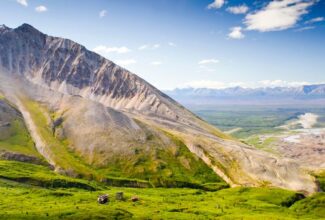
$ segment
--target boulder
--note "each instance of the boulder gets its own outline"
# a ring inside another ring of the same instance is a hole
[[[136,202],[139,201],[139,197],[135,196],[134,195],[131,199],[132,202]]]
[[[109,195],[105,194],[104,195],[100,195],[97,200],[99,204],[107,204],[105,203],[109,202]]]

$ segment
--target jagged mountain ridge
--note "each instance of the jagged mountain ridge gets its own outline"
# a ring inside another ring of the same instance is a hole
[[[75,175],[82,173],[98,174],[97,170],[93,171],[93,165],[102,171],[107,168],[109,174],[119,171],[123,174],[130,174],[132,178],[141,176],[147,180],[154,176],[159,183],[163,175],[170,180],[181,173],[189,177],[201,175],[203,166],[193,155],[197,156],[215,172],[232,186],[241,185],[254,186],[269,185],[311,193],[318,189],[313,179],[295,163],[255,149],[229,137],[200,119],[170,98],[137,76],[70,40],[48,36],[40,32],[27,23],[14,29],[0,27],[0,56],[1,78],[0,89],[8,100],[14,103],[22,113],[39,151],[59,172]],[[55,123],[59,118],[61,122],[50,135],[43,121]],[[116,170],[108,170],[118,163]],[[75,156],[70,155],[70,151],[66,147],[73,151]],[[41,121],[37,115],[42,115]],[[187,152],[184,147],[191,152]]]
[[[317,84],[313,85],[305,85],[294,87],[273,87],[251,88],[234,87],[230,88],[221,89],[201,88],[189,88],[177,89],[165,91],[168,95],[180,102],[186,104],[194,104],[193,100],[202,99],[205,104],[218,104],[223,103],[234,104],[238,103],[243,102],[247,104],[253,104],[258,102],[266,104],[279,103],[289,104],[292,103],[303,103],[306,101],[313,103],[325,103],[325,84]]]
[[[234,87],[222,89],[198,88],[191,88],[177,89],[166,91],[172,94],[196,95],[201,96],[199,95],[219,96],[217,95],[223,96],[221,95],[228,96],[239,95],[244,96],[249,95],[272,96],[292,96],[298,98],[304,96],[311,96],[311,98],[316,96],[323,97],[325,96],[325,84],[314,84],[312,85],[306,85],[294,87],[272,87],[252,88]]]
[[[175,120],[177,117],[176,109],[171,109],[170,102],[175,107],[180,107],[177,103],[143,80],[135,75],[93,52],[89,51],[84,47],[70,40],[48,36],[40,32],[28,24],[25,24],[13,30],[8,28],[3,33],[2,42],[12,46],[1,49],[2,54],[9,54],[9,58],[6,56],[1,56],[1,65],[10,71],[26,76],[34,82],[41,84],[45,83],[50,87],[65,93],[76,94],[99,101],[104,104],[118,109],[127,109],[138,110],[142,112],[155,113],[171,118]],[[25,60],[14,54],[30,54]],[[141,96],[136,95],[141,94]]]

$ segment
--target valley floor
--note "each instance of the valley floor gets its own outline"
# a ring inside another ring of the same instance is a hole
[[[240,139],[244,142],[259,149],[284,157],[292,159],[296,161],[305,168],[314,172],[325,171],[325,109],[322,107],[287,107],[283,106],[273,107],[253,107],[241,106],[234,110],[229,107],[216,107],[210,111],[202,107],[203,110],[196,110],[195,112],[210,123],[220,128],[225,132],[234,136]]]
[[[129,219],[249,219],[325,219],[325,193],[319,193],[304,199],[300,195],[293,192],[274,188],[233,188],[210,192],[197,189],[175,188],[171,189],[163,188],[147,188],[143,189],[133,188],[109,187],[92,182],[70,178],[56,174],[43,166],[11,161],[0,161],[0,219]],[[97,197],[102,194],[109,194],[110,202],[104,205],[97,204]],[[115,196],[116,192],[124,192],[125,201],[116,201]],[[137,196],[140,200],[134,203],[129,199],[133,196]]]

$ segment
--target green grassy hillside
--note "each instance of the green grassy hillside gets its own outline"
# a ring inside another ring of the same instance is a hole
[[[21,154],[41,158],[41,156],[35,147],[22,118],[19,112],[13,107],[0,95],[0,152],[9,152]]]
[[[170,187],[188,187],[214,190],[222,188],[228,187],[226,183],[219,177],[199,158],[192,154],[182,142],[176,137],[163,131],[158,131],[170,139],[170,146],[160,146],[162,142],[159,138],[152,134],[149,128],[144,123],[137,122],[143,127],[149,131],[146,146],[133,145],[134,155],[115,155],[113,160],[108,161],[103,165],[99,165],[88,163],[86,159],[76,152],[72,146],[71,142],[68,138],[58,139],[51,128],[51,121],[55,120],[57,116],[56,112],[51,112],[44,106],[36,102],[21,98],[23,105],[30,115],[33,122],[36,126],[36,131],[42,140],[46,145],[47,151],[56,164],[56,169],[62,174],[100,182],[104,182],[109,185],[120,186],[147,187],[159,186]],[[19,155],[19,160],[24,160],[25,156],[33,157],[45,164],[45,160],[38,152],[26,127],[21,113],[6,100],[2,96],[0,102],[0,126],[3,125],[0,129],[0,153],[10,153],[10,154],[0,158],[5,159],[17,160],[17,155]],[[100,158],[100,154],[95,156]]]
[[[227,184],[219,177],[199,158],[190,152],[184,144],[178,138],[166,133],[165,135],[169,137],[171,141],[171,145],[163,148],[158,145],[162,142],[154,135],[149,136],[146,145],[150,146],[134,146],[134,154],[130,156],[121,155],[120,158],[117,154],[113,160],[109,161],[104,165],[99,166],[87,163],[87,159],[75,152],[68,138],[59,140],[53,133],[49,125],[51,120],[55,120],[53,115],[57,114],[48,110],[43,106],[36,102],[28,100],[24,100],[24,105],[30,114],[37,127],[37,131],[46,143],[52,157],[60,168],[65,171],[63,173],[76,177],[81,177],[87,179],[92,179],[114,185],[150,187],[153,186],[176,187],[208,188],[212,190],[227,187]]]
[[[110,187],[92,182],[70,178],[53,173],[50,169],[42,166],[18,162],[0,161],[0,219],[128,219],[132,218],[141,219],[320,219],[325,218],[325,193],[319,193],[304,199],[296,193],[279,189],[257,188],[239,188],[225,189],[213,192],[197,189],[175,188],[171,189],[161,188],[149,188],[143,189],[133,188]],[[105,193],[110,194],[110,203],[103,205],[97,204],[97,196]],[[125,201],[116,201],[115,192],[123,191],[125,195]],[[136,195],[141,199],[137,202],[131,202],[130,198]]]

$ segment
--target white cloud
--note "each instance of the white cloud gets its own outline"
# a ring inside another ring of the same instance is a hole
[[[48,10],[46,6],[40,5],[41,6],[37,6],[35,9],[35,11],[42,13],[40,12],[46,12]]]
[[[155,49],[160,48],[160,44],[155,44],[155,46],[154,44],[152,48]]]
[[[228,35],[229,38],[234,39],[242,39],[246,36],[242,33],[242,27],[236,26],[238,27],[234,27],[230,29],[231,31]]]
[[[200,65],[199,68],[200,68],[199,72],[216,72],[216,69],[212,68],[208,66],[202,65]]]
[[[102,45],[100,45],[96,47],[92,50],[95,52],[100,54],[115,53],[121,54],[130,52],[131,50],[128,48],[124,46],[120,47],[110,47]]]
[[[248,12],[249,8],[245,5],[244,4],[242,5],[230,7],[227,8],[227,11],[234,14],[246,14]]]
[[[148,48],[150,46],[148,45],[143,45],[139,47],[138,50],[144,50]]]
[[[138,63],[135,61],[137,60],[131,59],[125,59],[123,60],[117,60],[115,61],[118,65],[123,66],[127,66]]]
[[[162,65],[162,62],[160,61],[155,61],[151,62],[151,65],[158,66],[158,65]]]
[[[140,50],[152,50],[160,48],[160,44],[156,44],[150,45],[151,44],[146,44],[141,46],[137,49]]]
[[[307,26],[305,27],[299,28],[294,31],[299,32],[300,32],[308,30],[311,30],[315,28],[315,26]]]
[[[311,84],[313,83],[305,82],[301,82],[295,81],[291,82],[282,80],[262,80],[257,82],[258,87],[268,87],[272,88],[277,87],[295,87],[305,85]]]
[[[213,0],[215,1],[211,3],[206,7],[209,9],[218,9],[222,7],[225,3],[225,0]]]
[[[219,89],[229,88],[231,87],[242,86],[245,84],[242,82],[232,82],[230,83],[218,81],[202,80],[198,81],[193,81],[185,83],[179,86],[178,88],[202,88]]]
[[[176,44],[172,42],[168,42],[168,45],[172,47],[176,47]]]
[[[216,64],[220,62],[219,60],[215,59],[205,59],[198,62],[199,65],[212,64]]]
[[[22,5],[27,7],[28,5],[28,4],[27,0],[17,0],[17,4],[18,3]]]
[[[256,30],[261,32],[274,31],[284,30],[293,27],[300,19],[302,15],[308,13],[307,8],[314,4],[317,1],[313,0],[273,0],[268,3],[265,7],[258,11],[251,13],[247,15],[244,22],[247,27],[247,30]]]
[[[265,88],[286,87],[296,87],[305,85],[318,84],[323,84],[321,83],[315,83],[299,81],[295,81],[273,80],[265,80],[254,82],[224,82],[218,81],[204,80],[200,80],[198,81],[190,81],[178,86],[177,88],[201,88],[220,89],[231,88],[235,87],[250,88]]]
[[[102,18],[106,16],[107,15],[107,11],[105,10],[103,10],[99,12],[99,17]]]
[[[315,18],[314,18],[310,20],[305,22],[307,24],[315,23],[324,21],[325,19],[324,17],[317,17]]]

